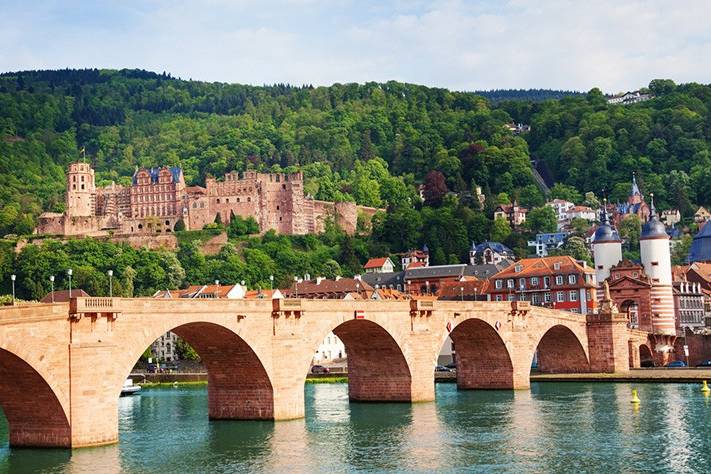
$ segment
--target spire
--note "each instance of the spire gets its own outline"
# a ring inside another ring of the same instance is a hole
[[[636,174],[634,171],[632,174],[632,181],[631,196],[637,195],[641,195],[636,179]]]
[[[609,217],[607,213],[607,200],[605,197],[603,200],[603,204],[601,214],[601,225],[608,225],[610,224],[609,219]]]
[[[656,218],[656,210],[654,204],[654,199],[653,201],[654,194],[650,192],[650,212],[648,220],[650,221]]]

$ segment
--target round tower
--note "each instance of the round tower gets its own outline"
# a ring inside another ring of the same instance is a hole
[[[65,213],[71,217],[85,217],[95,215],[95,186],[94,171],[88,163],[70,163],[67,175],[67,183],[66,206]]]
[[[601,299],[601,290],[603,282],[609,277],[611,268],[622,260],[622,250],[621,245],[622,241],[615,227],[611,225],[607,211],[607,202],[605,199],[601,214],[601,224],[595,232],[593,243],[593,248],[597,287],[598,287],[598,300]]]
[[[673,295],[671,263],[669,240],[664,224],[659,220],[654,206],[653,195],[650,193],[650,214],[647,222],[643,225],[640,237],[640,254],[643,267],[652,284],[650,299],[650,304],[652,315],[652,326],[654,334],[667,335],[675,335],[675,315]]]

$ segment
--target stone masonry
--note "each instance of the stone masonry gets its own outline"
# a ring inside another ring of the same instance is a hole
[[[283,174],[267,174],[248,171],[244,173],[228,172],[222,180],[207,177],[205,186],[186,186],[182,169],[175,167],[140,169],[135,172],[130,186],[112,185],[96,188],[94,170],[86,163],[71,163],[67,173],[65,213],[46,212],[41,215],[35,232],[39,234],[97,236],[110,233],[122,235],[156,235],[174,232],[176,224],[182,220],[188,230],[202,229],[205,225],[214,222],[219,214],[223,223],[228,223],[233,216],[252,217],[257,220],[261,233],[271,229],[284,234],[298,234],[317,233],[323,231],[326,219],[332,219],[348,233],[355,233],[359,213],[369,218],[379,209],[360,206],[350,202],[335,202],[319,201],[303,195],[303,173]]]
[[[505,302],[332,300],[133,299],[84,297],[57,304],[37,304],[0,308],[0,402],[9,422],[11,446],[80,447],[115,443],[118,439],[118,399],[122,384],[145,349],[160,336],[171,330],[196,348],[208,370],[208,411],[210,419],[256,419],[283,420],[304,417],[304,383],[314,352],[327,333],[334,332],[344,343],[349,356],[349,397],[355,401],[427,402],[435,399],[433,372],[441,346],[449,334],[455,343],[458,368],[458,386],[463,389],[528,389],[531,364],[535,352],[543,372],[586,372],[591,370],[620,370],[636,357],[621,348],[639,348],[617,324],[611,331],[602,328],[609,320],[614,326],[619,316],[598,319],[594,332],[585,316],[529,305],[525,302]]]

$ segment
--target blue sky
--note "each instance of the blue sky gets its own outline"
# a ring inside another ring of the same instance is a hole
[[[73,67],[142,68],[192,79],[256,84],[279,83],[326,85],[334,83],[396,80],[462,90],[501,88],[552,88],[586,90],[597,86],[610,93],[645,86],[652,78],[671,78],[678,82],[711,82],[711,31],[706,23],[711,15],[711,2],[618,0],[574,1],[411,1],[289,0],[276,2],[247,0],[161,1],[28,1],[0,0],[0,71]]]

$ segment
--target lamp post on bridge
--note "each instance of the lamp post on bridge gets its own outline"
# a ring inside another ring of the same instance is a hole
[[[295,287],[295,298],[298,298],[298,277],[296,276],[294,277]]]
[[[72,289],[71,282],[73,271],[71,268],[67,270],[67,272],[69,289],[69,299],[71,299],[72,295]]]
[[[215,295],[216,298],[219,298],[219,296],[220,282],[217,278],[214,282],[215,286],[216,286]]]
[[[54,286],[55,276],[53,275],[52,274],[49,278],[51,285],[51,302],[54,303]]]
[[[273,286],[274,276],[272,275],[269,276],[270,284],[270,291],[274,290],[273,289]]]
[[[109,269],[107,272],[107,274],[109,278],[109,294],[111,298],[113,294],[112,287],[113,269]]]
[[[16,305],[15,304],[15,285],[16,275],[14,274],[11,275],[12,289],[12,306]]]
[[[464,300],[464,298],[463,291],[464,293],[464,288],[462,285],[460,288],[461,302],[465,301]]]

